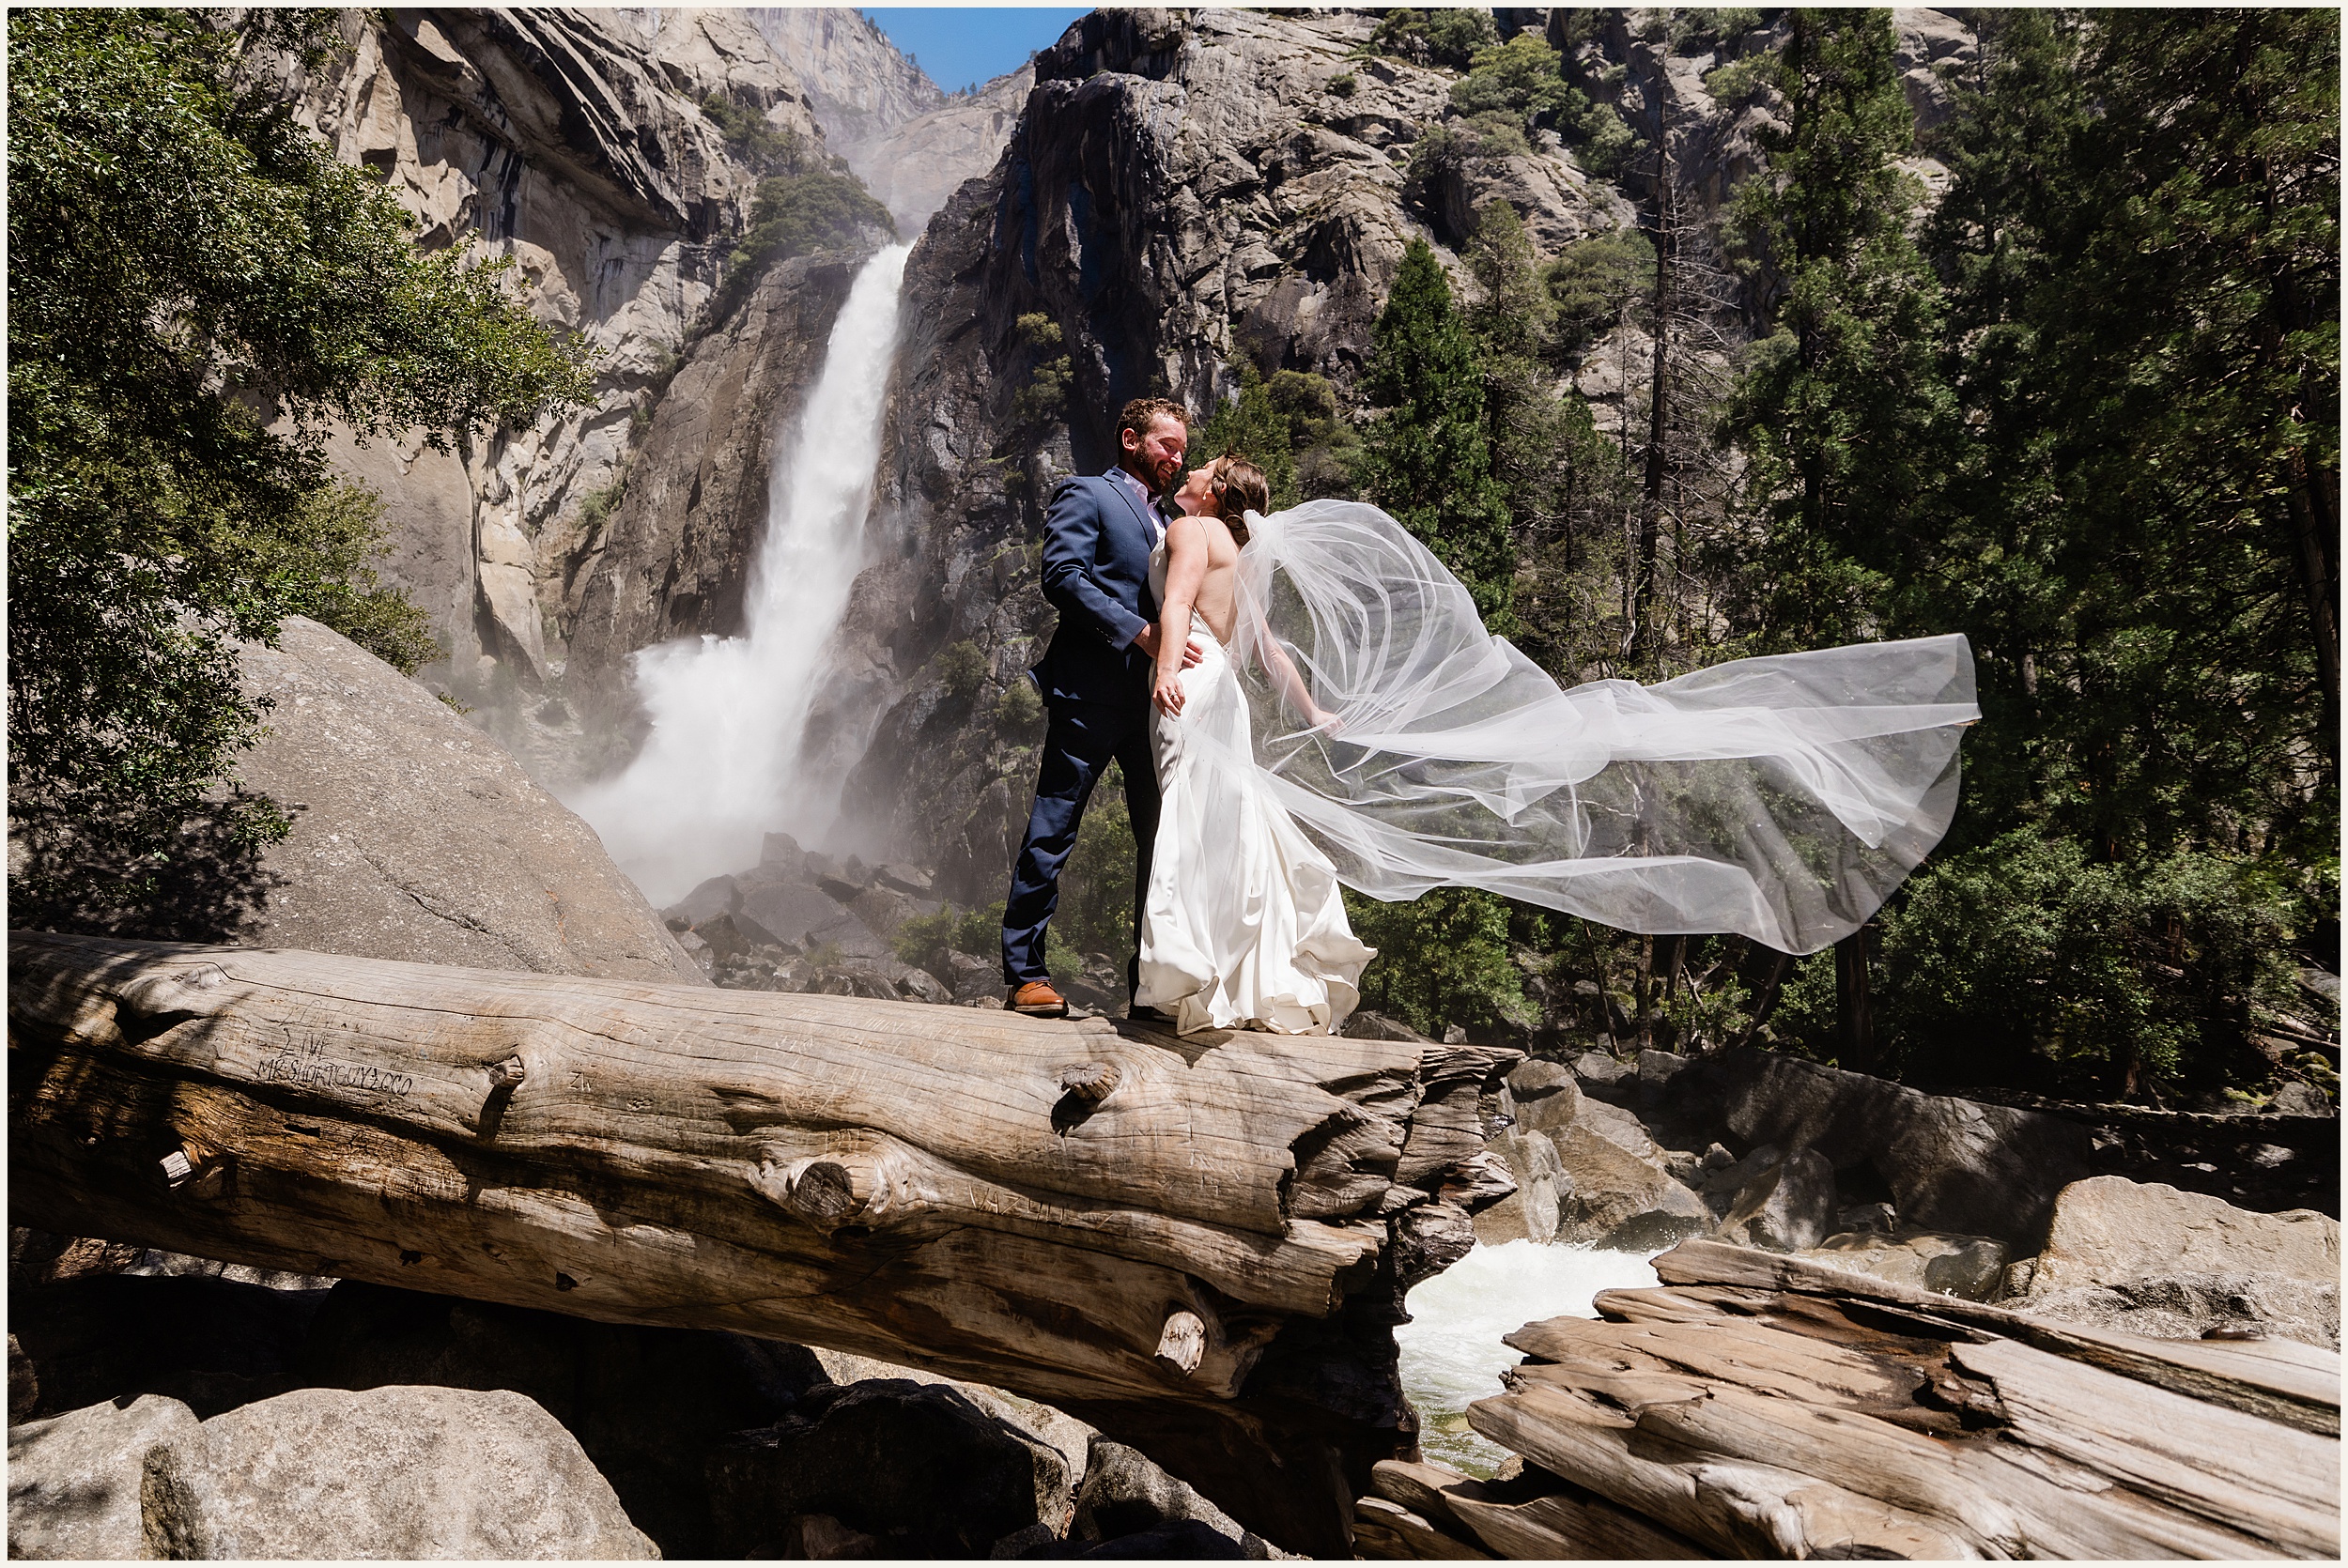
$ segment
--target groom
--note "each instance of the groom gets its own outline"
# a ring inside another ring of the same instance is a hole
[[[1057,634],[1034,672],[1050,715],[1030,820],[1014,869],[1002,923],[1003,971],[1012,1009],[1034,1016],[1063,1017],[1068,1005],[1049,983],[1045,962],[1046,930],[1057,904],[1058,875],[1074,846],[1088,796],[1112,759],[1120,762],[1136,850],[1135,957],[1128,969],[1129,999],[1137,981],[1141,907],[1148,884],[1161,804],[1150,729],[1150,692],[1158,646],[1158,605],[1150,584],[1150,561],[1168,520],[1158,500],[1182,473],[1187,439],[1187,411],[1166,398],[1142,398],[1126,404],[1118,423],[1119,465],[1102,476],[1074,478],[1060,484],[1047,509],[1042,563],[1043,594],[1060,614]],[[1184,667],[1196,665],[1203,653],[1194,641],[1185,652]]]

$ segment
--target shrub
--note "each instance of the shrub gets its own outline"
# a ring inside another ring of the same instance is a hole
[[[1352,99],[1357,90],[1357,78],[1353,72],[1345,72],[1331,78],[1326,85],[1326,90],[1333,96],[1342,99]]]
[[[1465,115],[1495,111],[1517,119],[1526,130],[1544,121],[1553,122],[1582,99],[1560,75],[1561,55],[1534,33],[1522,33],[1507,41],[1477,52],[1470,73],[1451,89],[1451,105]]]
[[[730,150],[758,174],[785,175],[800,171],[807,147],[797,132],[776,127],[758,112],[736,104],[720,96],[711,94],[699,101],[703,112],[719,131]]]
[[[1065,342],[1061,329],[1046,315],[1040,312],[1019,315],[1014,326],[1021,345],[1036,361],[1027,382],[1014,396],[1013,420],[1022,427],[1035,434],[1058,423],[1064,416],[1067,390],[1073,379],[1073,362],[1069,354],[1051,354]]]
[[[1409,60],[1413,63],[1459,69],[1468,68],[1478,52],[1497,41],[1498,30],[1489,10],[1471,8],[1449,8],[1428,11],[1401,8],[1389,12],[1373,34],[1368,47],[1373,52]]]
[[[990,662],[983,652],[972,641],[965,640],[951,644],[940,652],[935,661],[941,684],[950,695],[958,699],[967,700],[977,695],[991,671]]]
[[[1732,61],[1705,74],[1702,80],[1705,90],[1723,108],[1738,108],[1760,97],[1770,85],[1769,67],[1767,58],[1757,57]]]
[[[1680,54],[1702,54],[1709,44],[1736,41],[1761,24],[1761,11],[1753,7],[1680,9],[1672,13],[1668,36],[1670,52]]]
[[[1473,1029],[1530,1027],[1537,1016],[1523,991],[1523,976],[1511,956],[1508,906],[1504,899],[1475,889],[1437,888],[1408,903],[1384,903],[1347,891],[1344,901],[1357,937],[1379,951],[1362,979],[1362,1005],[1438,1038],[1449,1024]]]
[[[1560,351],[1571,352],[1614,328],[1626,303],[1652,282],[1655,261],[1652,244],[1637,228],[1627,227],[1583,238],[1568,245],[1544,271],[1544,282],[1555,310],[1552,340]]]

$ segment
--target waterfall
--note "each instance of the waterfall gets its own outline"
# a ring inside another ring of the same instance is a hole
[[[776,440],[766,522],[748,583],[744,636],[681,640],[640,651],[630,659],[633,683],[652,727],[643,746],[623,773],[580,790],[571,803],[656,906],[671,903],[704,878],[754,865],[766,831],[817,834],[830,823],[838,781],[811,778],[801,743],[822,669],[860,565],[898,329],[900,283],[909,245],[880,250],[861,269],[829,335],[823,366],[792,441]]]

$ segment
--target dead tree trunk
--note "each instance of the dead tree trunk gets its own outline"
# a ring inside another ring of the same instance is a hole
[[[1468,1250],[1467,1215],[1510,1190],[1482,1146],[1510,1052],[1409,1041],[1168,1035],[908,1004],[474,971],[327,956],[16,933],[10,937],[10,1219],[18,1224],[625,1322],[721,1329],[859,1352],[1008,1388],[1066,1408],[1154,1455],[1271,1541],[1318,1555],[1350,1555],[1350,1508],[1376,1461],[1411,1449],[1416,1425],[1397,1382],[1392,1334],[1403,1288]]]

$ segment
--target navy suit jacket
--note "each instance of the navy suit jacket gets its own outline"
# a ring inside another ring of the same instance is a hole
[[[1123,483],[1105,475],[1067,479],[1057,489],[1047,509],[1042,558],[1043,591],[1060,615],[1056,636],[1033,673],[1045,699],[1064,702],[1147,704],[1153,662],[1132,643],[1135,636],[1158,618],[1159,607],[1148,581],[1154,533],[1141,505]]]

